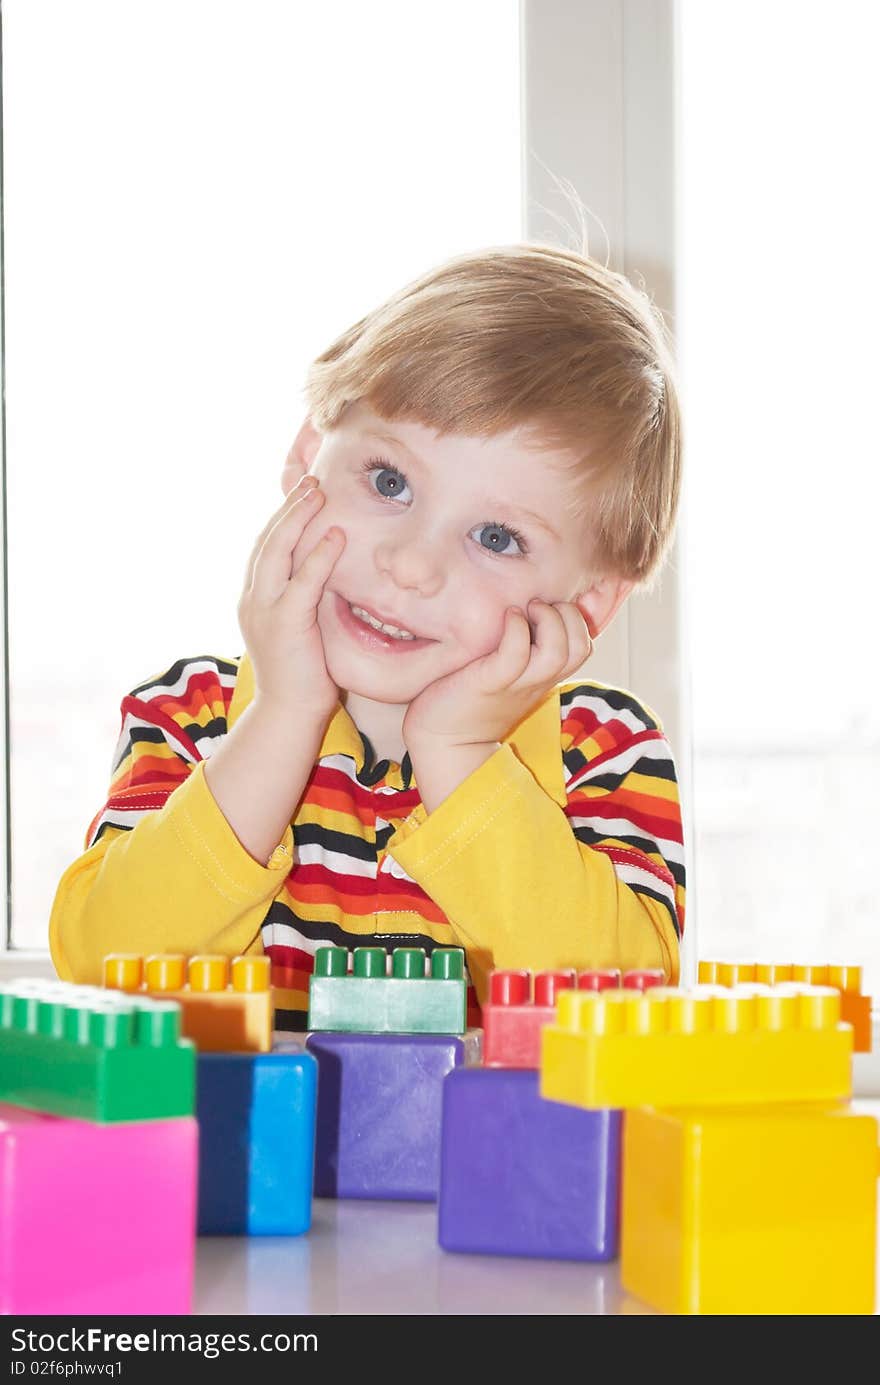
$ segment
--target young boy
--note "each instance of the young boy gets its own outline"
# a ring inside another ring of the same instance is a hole
[[[658,314],[628,282],[585,256],[548,246],[521,244],[456,257],[414,281],[347,331],[311,365],[306,382],[307,415],[282,470],[284,501],[253,545],[238,609],[245,654],[182,658],[125,696],[109,796],[58,887],[50,922],[50,953],[61,978],[95,983],[109,951],[269,954],[281,1028],[305,1028],[312,957],[319,945],[462,945],[466,951],[472,1025],[492,968],[659,967],[676,982],[686,897],[682,829],[673,757],[657,717],[628,691],[573,677],[629,594],[656,576],[673,531],[680,483],[680,425],[672,366]]]

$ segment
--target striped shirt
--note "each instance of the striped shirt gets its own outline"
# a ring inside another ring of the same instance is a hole
[[[59,975],[93,980],[100,961],[93,949],[166,951],[169,938],[180,951],[263,951],[271,958],[278,1028],[305,1029],[313,957],[317,946],[464,946],[468,965],[469,1024],[478,1025],[489,972],[498,965],[530,968],[662,965],[670,981],[677,980],[685,907],[683,834],[673,755],[657,717],[628,691],[593,682],[561,683],[515,728],[491,756],[428,815],[420,798],[410,761],[379,760],[341,702],[330,721],[291,826],[265,865],[248,856],[210,796],[202,768],[253,697],[253,673],[247,654],[235,657],[198,656],[179,660],[126,695],[107,799],[87,828],[84,854],[64,873],[51,914],[50,943]],[[145,839],[124,856],[111,848],[131,834]],[[161,923],[150,912],[150,893],[164,901]]]

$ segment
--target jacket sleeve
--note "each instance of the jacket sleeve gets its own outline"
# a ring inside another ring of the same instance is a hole
[[[59,978],[100,985],[104,956],[113,951],[241,954],[261,951],[260,926],[269,903],[279,891],[294,860],[291,828],[265,867],[251,857],[238,840],[212,796],[204,776],[204,764],[227,732],[227,712],[237,672],[237,662],[205,656],[181,660],[125,697],[121,705],[121,731],[113,760],[108,798],[87,829],[83,853],[65,871],[57,888],[49,923],[50,953]]]
[[[669,983],[678,981],[685,892],[682,824],[673,755],[658,720],[628,692],[595,684],[566,684],[558,689],[565,806],[561,808],[506,742],[429,814],[417,810],[388,844],[389,855],[442,907],[467,956],[480,1000],[485,1000],[489,972],[496,968],[662,968]]]

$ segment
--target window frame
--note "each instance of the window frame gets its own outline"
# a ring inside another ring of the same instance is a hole
[[[674,333],[677,317],[676,279],[680,253],[677,178],[679,103],[677,58],[679,15],[676,0],[582,0],[578,3],[521,0],[522,148],[523,236],[579,250],[580,230],[563,187],[568,184],[588,211],[589,253],[646,290]],[[698,922],[695,894],[692,748],[683,561],[687,498],[682,494],[677,532],[655,591],[631,596],[601,638],[583,676],[627,688],[657,712],[671,745],[676,764],[684,828],[687,888],[686,923],[681,960],[682,984],[696,981]]]

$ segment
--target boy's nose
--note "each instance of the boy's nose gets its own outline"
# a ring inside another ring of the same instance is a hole
[[[434,546],[422,538],[415,536],[411,539],[382,544],[377,550],[376,557],[377,568],[384,575],[388,574],[395,586],[402,590],[413,591],[424,597],[434,597],[442,588],[446,580],[447,566]]]

